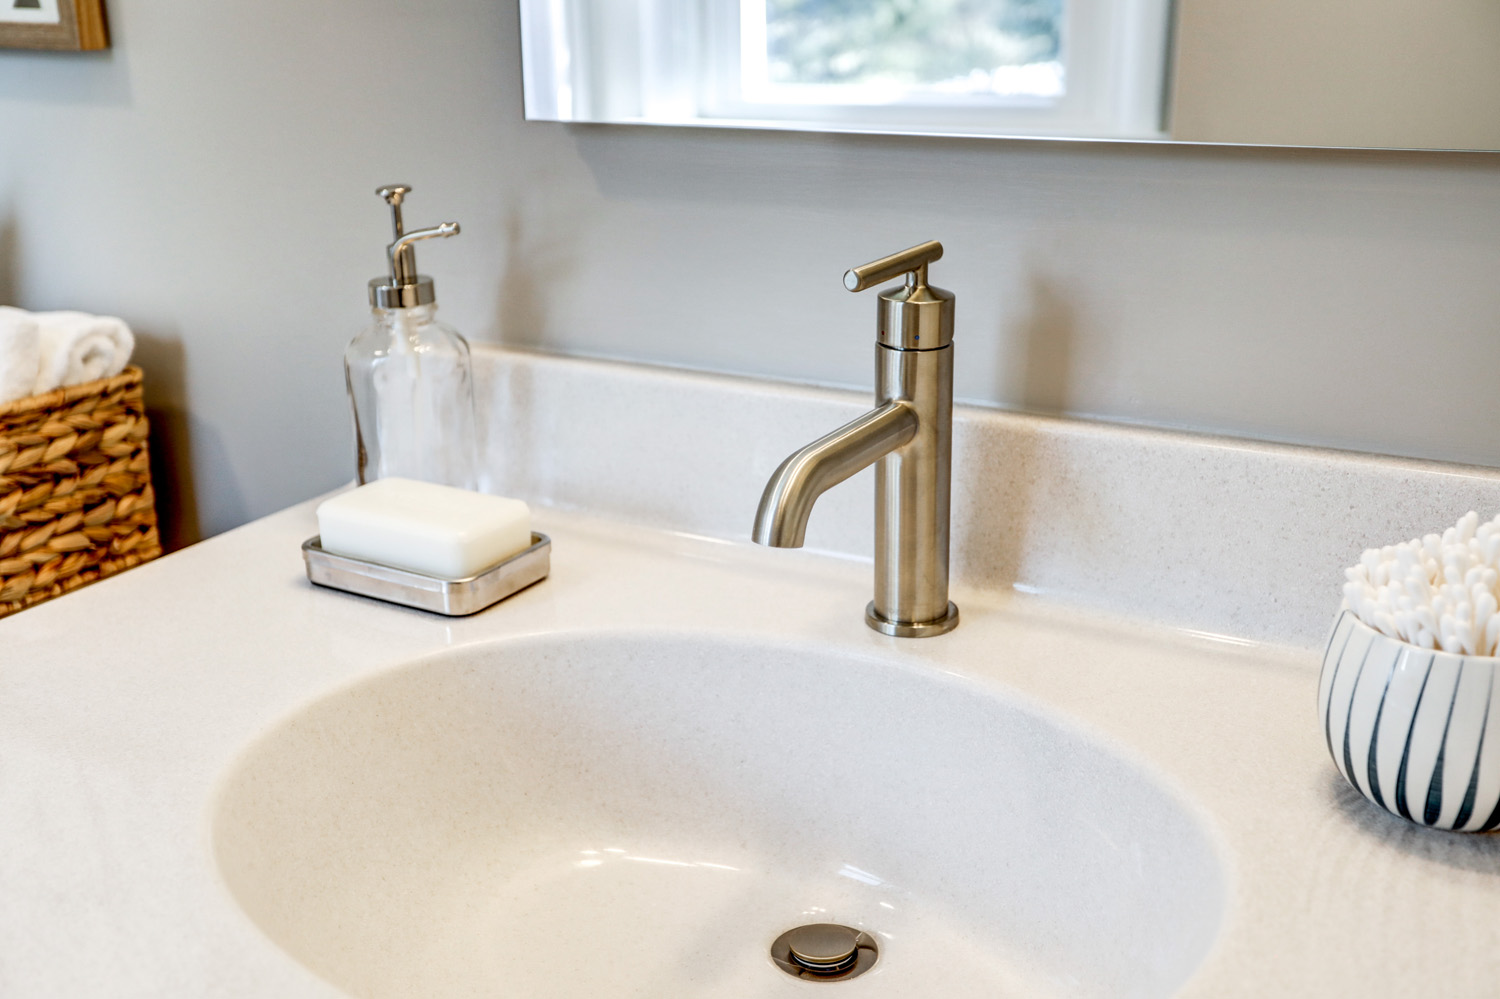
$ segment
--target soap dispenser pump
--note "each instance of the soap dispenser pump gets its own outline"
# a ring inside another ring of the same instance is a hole
[[[401,477],[472,489],[478,486],[472,364],[468,344],[458,332],[437,320],[433,279],[418,272],[414,244],[421,240],[457,235],[460,227],[455,221],[411,232],[405,232],[401,206],[411,187],[393,184],[376,190],[391,208],[394,238],[387,248],[388,273],[369,282],[369,299],[375,322],[351,341],[345,351],[345,374],[354,414],[358,480],[361,484],[385,477]]]

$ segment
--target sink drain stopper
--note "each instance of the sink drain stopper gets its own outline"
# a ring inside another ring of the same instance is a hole
[[[811,980],[830,981],[846,980],[857,976],[872,968],[878,957],[877,943],[870,935],[847,926],[827,922],[796,927],[784,933],[776,939],[771,948],[771,957],[780,969],[793,976]]]

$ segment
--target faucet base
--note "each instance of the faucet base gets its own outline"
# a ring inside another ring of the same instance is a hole
[[[866,607],[865,620],[868,626],[886,635],[896,637],[932,637],[944,634],[956,628],[959,622],[959,610],[953,602],[948,602],[946,614],[942,617],[928,622],[900,623],[887,620],[876,612],[875,605],[872,600]]]

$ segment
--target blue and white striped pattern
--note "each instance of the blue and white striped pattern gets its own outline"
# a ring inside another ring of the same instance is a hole
[[[1325,650],[1319,689],[1319,713],[1330,753],[1343,776],[1368,799],[1396,814],[1428,827],[1474,832],[1500,828],[1500,697],[1495,696],[1498,659],[1425,650],[1374,631],[1346,608],[1336,619]]]

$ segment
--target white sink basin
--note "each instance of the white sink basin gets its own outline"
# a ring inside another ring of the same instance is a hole
[[[817,647],[705,636],[613,632],[526,638],[469,646],[416,661],[320,699],[281,723],[244,753],[220,788],[213,823],[216,858],[233,895],[272,941],[352,996],[667,997],[681,999],[804,995],[990,997],[1016,995],[1168,996],[1184,983],[1208,952],[1221,924],[1226,882],[1212,841],[1193,814],[1147,772],[1057,721],[937,670]],[[867,930],[882,953],[872,972],[842,983],[810,983],[785,976],[768,958],[768,945],[788,927],[834,921]]]

